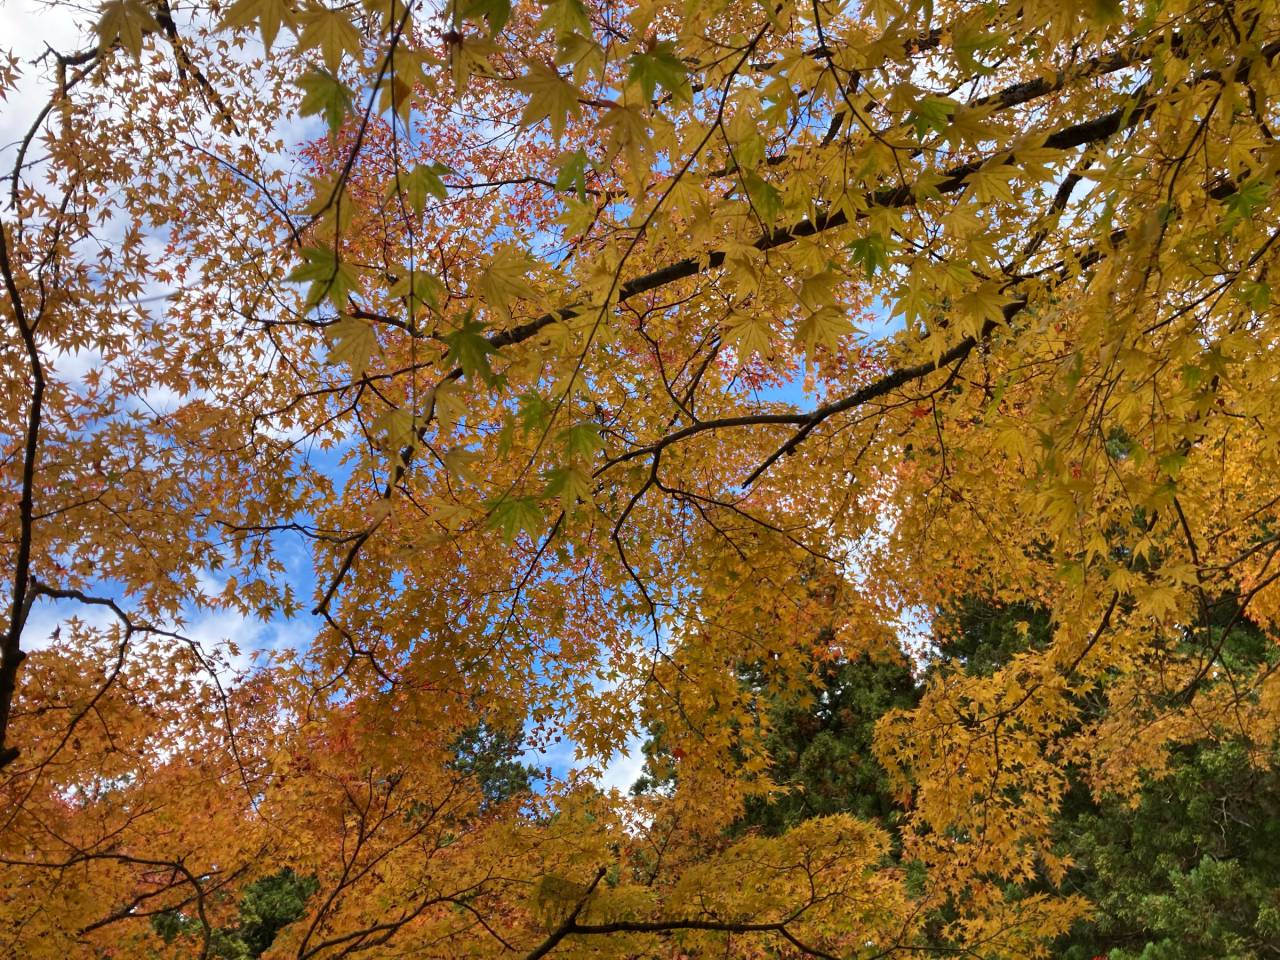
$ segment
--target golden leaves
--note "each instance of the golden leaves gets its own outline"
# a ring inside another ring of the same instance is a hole
[[[129,678],[58,748],[63,727],[111,671],[118,632],[49,656],[34,653],[14,736],[62,752],[17,814],[25,825],[52,823],[88,851],[114,834],[163,864],[190,848],[194,881],[268,860],[305,865],[325,886],[312,941],[469,956],[504,942],[531,949],[605,865],[583,919],[796,922],[795,936],[833,955],[915,949],[937,903],[961,904],[945,931],[957,948],[1028,956],[1083,908],[1067,896],[1015,897],[1012,884],[1064,875],[1047,839],[1067,781],[1086,765],[1100,788],[1136,789],[1168,744],[1194,736],[1192,713],[1272,732],[1277,685],[1257,673],[1237,697],[1202,612],[1228,596],[1267,630],[1277,618],[1271,540],[1280,449],[1272,310],[1277,228],[1268,108],[1276,89],[1271,21],[1238,44],[1210,21],[1169,8],[1147,24],[1121,7],[981,5],[968,10],[700,5],[465,2],[396,33],[406,7],[238,0],[141,62],[159,7],[114,0],[95,14],[100,50],[125,50],[62,92],[18,183],[5,234],[13,288],[43,310],[34,351],[48,385],[30,508],[34,571],[75,588],[109,582],[150,618],[178,618],[206,588],[247,615],[318,603],[278,662],[246,674],[219,705],[209,681],[175,676],[160,653],[125,650]],[[807,821],[776,837],[725,835],[750,799],[771,796],[768,704],[827,659],[931,629],[973,594],[1046,610],[1047,635],[1019,614],[1005,661],[985,672],[955,663],[930,671],[918,709],[887,716],[877,746],[899,785],[901,849],[920,874],[909,886],[880,826],[846,817]],[[97,863],[52,877],[24,861],[6,874],[6,890],[36,891],[70,918],[39,920],[68,956],[117,942],[76,933],[145,892],[158,909],[189,903],[191,879],[157,895],[154,876]],[[564,750],[542,796],[486,807],[449,748],[476,713],[498,714]],[[639,716],[669,745],[670,792],[611,802],[569,773],[641,734]],[[22,451],[36,371],[19,337],[0,356],[9,391],[7,448]],[[760,952],[772,934],[664,930],[660,950]],[[329,129],[313,143],[277,146],[297,103]],[[244,130],[234,138],[203,123],[217,93]],[[655,953],[653,932],[631,929],[602,952]],[[270,60],[241,55],[222,31],[259,31]],[[48,864],[72,848],[34,828],[22,834]],[[5,488],[19,506],[25,478],[11,457]],[[211,625],[250,647],[254,624]],[[8,542],[22,541],[20,510],[5,522]],[[6,924],[22,905],[0,898]]]
[[[956,309],[964,322],[960,328],[966,333],[976,336],[985,324],[999,324],[1005,321],[1005,308],[1016,301],[995,284],[987,281],[965,294],[956,303]]]
[[[118,44],[136,59],[141,56],[143,39],[146,34],[159,31],[160,26],[145,3],[140,0],[107,0],[100,6],[100,17],[96,25],[99,49],[104,52]]]
[[[744,358],[756,355],[767,357],[772,353],[774,332],[771,325],[765,318],[754,315],[742,315],[734,314],[725,328],[725,340],[736,347]]]
[[[838,347],[841,337],[853,331],[853,326],[845,312],[835,305],[827,305],[819,308],[805,315],[796,325],[796,341],[807,353],[812,354],[818,346],[833,350]]]

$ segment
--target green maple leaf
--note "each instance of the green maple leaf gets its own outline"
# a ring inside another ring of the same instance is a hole
[[[604,161],[606,165],[620,152],[624,152],[628,163],[636,170],[645,169],[649,140],[649,126],[645,113],[634,106],[626,107],[611,105],[605,111],[599,122],[600,128],[609,130],[608,150]]]
[[[334,250],[328,247],[307,247],[302,250],[303,263],[294,269],[286,279],[292,282],[310,282],[307,298],[307,306],[313,306],[328,298],[338,310],[345,309],[349,295],[360,290],[360,280],[355,268],[339,260]]]
[[[876,232],[865,237],[859,238],[850,243],[849,248],[852,261],[856,264],[862,265],[868,277],[873,277],[877,270],[887,267],[889,262],[887,244],[885,238]]]
[[[443,200],[447,198],[447,187],[441,177],[445,174],[454,173],[452,169],[443,164],[433,162],[428,164],[421,164],[406,172],[400,172],[394,182],[394,186],[407,201],[416,214],[420,216],[424,210],[428,196]]]
[[[1005,38],[1001,34],[987,31],[982,25],[974,23],[965,25],[954,32],[952,47],[957,60],[965,71],[982,75],[990,74],[993,69],[980,61],[978,57],[999,47]],[[1103,0],[1109,4],[1116,0]]]
[[[796,340],[804,349],[806,353],[811,355],[817,346],[823,346],[833,350],[839,346],[839,338],[853,331],[853,326],[844,310],[834,305],[828,305],[816,310],[809,314],[796,325]]]
[[[655,45],[651,50],[633,55],[628,80],[640,84],[646,100],[652,101],[658,86],[665,87],[676,101],[691,102],[692,92],[685,65],[676,55],[674,44],[665,41]]]
[[[376,433],[385,437],[384,448],[390,450],[401,449],[412,444],[415,438],[415,423],[413,415],[407,410],[397,408],[393,408],[376,420],[373,426]]]
[[[555,183],[557,189],[567,191],[571,189],[575,191],[580,200],[585,200],[585,175],[587,163],[587,157],[583,150],[579,149],[571,153],[566,153],[561,156]]]
[[[531,63],[528,72],[511,85],[531,96],[521,118],[521,126],[533,126],[545,118],[549,120],[553,137],[557,140],[562,136],[570,116],[577,118],[581,112],[578,89],[563,77],[554,68],[538,63]]]
[[[766,357],[770,355],[772,346],[772,329],[767,319],[758,315],[738,316],[726,329],[724,336],[725,342],[733,345],[744,360],[755,354]]]
[[[450,348],[445,363],[461,368],[467,377],[473,378],[478,374],[484,379],[491,382],[494,376],[488,361],[488,356],[497,351],[483,335],[484,325],[475,321],[471,312],[467,313],[459,330],[442,336]]]
[[[144,34],[160,30],[160,26],[146,6],[139,0],[109,0],[100,6],[100,18],[96,26],[99,39],[99,51],[108,51],[118,40],[120,46],[136,58],[140,57]]]
[[[372,328],[368,323],[345,315],[328,328],[327,332],[331,342],[331,348],[328,359],[330,363],[346,362],[350,365],[355,376],[360,377],[368,367],[370,358],[376,345],[376,336]]]
[[[600,429],[598,425],[589,421],[583,421],[561,432],[558,437],[565,445],[567,455],[571,458],[580,457],[589,459],[599,450],[604,448],[604,442],[600,434]]]
[[[940,132],[946,128],[958,105],[955,101],[948,97],[928,96],[918,102],[907,120],[914,126],[917,137],[921,139],[929,132]]]
[[[539,431],[545,428],[551,412],[551,408],[541,396],[533,392],[528,392],[518,397],[518,411],[517,415],[524,430],[531,432]]]
[[[546,481],[545,495],[558,497],[565,513],[574,513],[580,501],[587,502],[591,500],[592,485],[590,475],[577,467],[558,467],[543,474]]]
[[[423,308],[438,309],[444,288],[440,280],[428,271],[419,267],[410,270],[407,266],[401,268],[402,272],[388,291],[390,295],[405,300],[409,309],[415,316],[422,312]]]
[[[512,543],[521,532],[526,532],[532,537],[537,537],[545,523],[541,507],[534,497],[505,497],[497,501],[486,504],[489,511],[486,528],[499,530],[507,543]]]
[[[591,36],[591,25],[584,5],[581,0],[552,0],[545,7],[538,24],[538,30],[553,30],[558,37],[576,31],[586,36]]]
[[[1123,19],[1124,11],[1119,0],[1092,0],[1090,12],[1093,20],[1099,24],[1105,25],[1117,23]]]
[[[956,301],[956,310],[977,322],[972,329],[977,329],[986,322],[997,323],[1005,322],[1004,308],[1013,301],[995,283],[985,282]]]
[[[486,21],[491,36],[496,36],[503,28],[510,18],[512,8],[510,0],[469,0],[459,4],[459,15],[466,19],[474,20],[482,17]]]
[[[531,263],[529,257],[523,250],[511,245],[503,245],[495,250],[491,259],[477,280],[477,293],[498,313],[505,314],[514,299],[535,299],[538,293],[525,277]]]
[[[1264,310],[1270,305],[1271,297],[1271,287],[1264,282],[1249,280],[1240,283],[1236,291],[1236,297],[1252,309],[1259,312]]]
[[[270,51],[281,26],[295,27],[296,20],[290,0],[237,0],[224,14],[223,26],[247,28],[256,23],[259,28],[265,49]]]
[[[304,27],[298,39],[298,48],[303,51],[319,47],[326,67],[336,74],[345,53],[358,57],[360,50],[360,34],[349,15],[344,10],[332,9],[316,4],[307,8],[299,18]]]
[[[772,185],[751,171],[741,170],[742,180],[752,206],[762,221],[767,225],[772,224],[782,209],[782,198],[780,192]]]
[[[303,116],[322,115],[331,132],[336,132],[340,127],[353,102],[354,93],[334,75],[325,69],[313,69],[301,77],[295,84],[303,90],[303,97],[300,107],[300,112]]]
[[[1254,214],[1266,206],[1272,187],[1266,180],[1259,178],[1246,183],[1237,191],[1226,197],[1223,201],[1228,213],[1221,223],[1221,230],[1224,234],[1230,232],[1237,223],[1251,219]]]

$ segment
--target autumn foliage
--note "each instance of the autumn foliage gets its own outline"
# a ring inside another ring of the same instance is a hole
[[[1271,0],[1028,0],[1022,3],[789,0],[409,0],[107,0],[96,9],[54,1],[89,37],[84,47],[0,59],[0,109],[37,101],[29,132],[6,150],[0,214],[0,424],[4,605],[0,653],[0,955],[19,957],[1043,957],[1074,928],[1130,888],[1147,848],[1130,838],[1131,862],[1091,858],[1119,828],[1096,811],[1135,810],[1139,826],[1226,778],[1270,783],[1280,731],[1280,330],[1273,291],[1280,233],[1280,8]],[[631,795],[601,787],[610,758],[645,741],[646,788]],[[1000,635],[972,631],[973,605],[1003,617]],[[1268,917],[1270,888],[1250,878],[1247,897]]]

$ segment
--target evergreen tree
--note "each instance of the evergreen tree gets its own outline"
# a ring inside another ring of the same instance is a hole
[[[492,727],[482,721],[464,731],[454,743],[454,769],[475,779],[483,794],[482,809],[489,809],[530,792],[538,770],[519,761],[524,745],[521,734]]]
[[[1063,960],[1089,960],[1100,955],[1113,960],[1251,960],[1280,956],[1280,772],[1273,766],[1260,770],[1240,742],[1200,744],[1178,751],[1168,776],[1147,785],[1136,808],[1112,798],[1065,818],[1060,826],[1063,848],[1079,862],[1068,883],[1096,904],[1095,915],[1075,927],[1060,944]]]
[[[878,660],[864,657],[821,664],[816,669],[810,689],[800,699],[774,699],[769,706],[770,731],[766,741],[773,763],[768,775],[785,791],[767,798],[749,797],[738,830],[756,829],[774,836],[810,817],[844,812],[889,824],[896,812],[884,771],[871,752],[875,723],[888,709],[913,707],[917,697],[914,678],[906,660]]]
[[[307,902],[319,886],[314,877],[298,875],[289,867],[249,884],[241,898],[238,917],[235,925],[214,928],[210,935],[210,954],[218,960],[255,960],[263,955],[283,928],[301,918],[306,912]],[[194,917],[180,911],[168,911],[153,918],[153,926],[167,942],[172,942],[181,935],[197,935],[199,923]]]
[[[1056,828],[1059,849],[1075,862],[1065,882],[1066,891],[1086,895],[1096,909],[1056,943],[1055,955],[1068,960],[1203,960],[1253,960],[1280,956],[1280,750],[1260,759],[1257,749],[1237,738],[1187,744],[1174,751],[1166,776],[1146,782],[1135,808],[1114,795],[1095,800],[1076,771]],[[751,797],[733,832],[779,833],[810,817],[845,812],[892,826],[901,815],[871,748],[875,723],[887,710],[914,706],[920,689],[907,664],[863,659],[815,665],[813,684],[799,696],[768,701],[770,778],[786,790],[767,798]],[[1050,612],[1030,602],[1001,605],[973,596],[937,618],[934,654],[924,671],[956,670],[990,676],[1020,651],[1047,647],[1052,629]],[[1241,615],[1232,596],[1211,605],[1208,621],[1178,641],[1210,650],[1224,669],[1237,670],[1275,659],[1266,635]],[[671,785],[676,766],[663,749],[660,729],[645,744],[646,772],[633,790],[639,792]],[[743,668],[742,684],[758,692],[767,689],[757,670]],[[1015,898],[1049,889],[1044,880],[1008,892]]]

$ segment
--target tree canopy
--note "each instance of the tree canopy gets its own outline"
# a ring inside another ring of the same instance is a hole
[[[1065,879],[1052,885],[1045,876],[1005,883],[1004,896],[1014,900],[1042,894],[1056,887],[1085,894],[1092,907],[1050,943],[1049,955],[1067,960],[1182,960],[1267,957],[1280,949],[1280,871],[1277,867],[1280,787],[1274,760],[1259,764],[1250,757],[1250,743],[1229,737],[1181,743],[1171,754],[1168,770],[1145,781],[1131,799],[1090,791],[1079,763],[1066,766],[1067,790],[1050,830],[1055,850],[1072,861]],[[813,688],[767,701],[769,779],[778,788],[772,796],[750,799],[727,835],[755,831],[775,835],[808,818],[846,812],[877,823],[897,840],[903,812],[869,750],[871,730],[890,709],[912,707],[938,670],[986,675],[1020,652],[1047,644],[1049,623],[1045,611],[1024,603],[1003,606],[967,596],[941,617],[933,648],[915,681],[900,659],[815,662]],[[1223,620],[1236,620],[1224,642],[1229,657],[1244,662],[1277,655],[1254,624],[1233,613]],[[634,785],[637,792],[668,788],[678,775],[659,729],[646,743],[647,773]],[[954,905],[942,903],[925,921],[917,951],[945,953],[944,936]],[[891,843],[889,855],[910,878],[922,879],[920,865]]]
[[[1124,924],[1168,799],[1273,775],[1279,727],[1280,341],[1272,290],[1277,259],[1280,14],[1273,0],[1028,0],[1015,4],[912,0],[446,0],[107,0],[98,6],[51,0],[83,44],[0,57],[0,110],[31,114],[4,159],[0,233],[4,621],[0,651],[0,945],[20,957],[442,957],[1021,957],[1042,955],[1100,909]],[[1194,903],[1217,904],[1238,880],[1189,861],[1217,820],[1195,805],[1165,866],[1168,943],[1187,937]],[[1132,857],[1082,881],[1079,867],[1121,821],[1086,822],[1064,843],[1061,824],[1108,806],[1135,812]],[[1228,917],[1201,942],[1248,954],[1276,924],[1270,890],[1245,884],[1253,941]],[[655,788],[630,796],[603,788],[603,770],[649,730]],[[793,808],[787,751],[830,765],[830,798],[815,809]],[[825,741],[781,707],[827,696],[879,719],[828,717]]]

